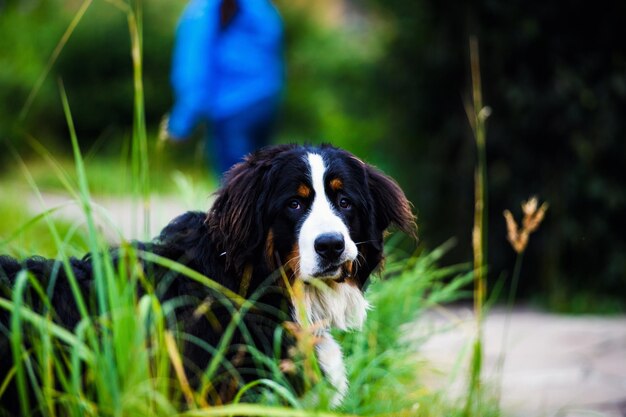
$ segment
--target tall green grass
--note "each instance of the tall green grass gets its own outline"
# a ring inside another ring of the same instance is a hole
[[[472,131],[476,147],[476,156],[474,186],[474,223],[472,233],[474,291],[473,295],[475,326],[474,340],[470,357],[467,393],[463,415],[467,417],[484,415],[486,409],[493,403],[493,399],[485,389],[486,385],[483,376],[483,363],[484,359],[483,348],[484,341],[483,328],[484,319],[486,314],[488,294],[487,288],[488,230],[488,173],[486,147],[486,121],[491,113],[491,108],[483,104],[478,38],[471,36],[469,44],[471,84],[471,99],[465,105],[467,115]],[[538,208],[538,202],[535,197],[522,204],[524,215],[522,226],[519,229],[508,209],[504,214],[507,222],[508,234],[507,238],[518,255],[514,267],[508,300],[508,308],[502,346],[504,347],[508,334],[510,317],[515,299],[524,251],[528,242],[528,236],[539,227],[549,206],[545,203]],[[501,351],[498,362],[498,372],[502,370],[506,353]],[[499,394],[491,394],[498,398]],[[496,407],[494,413],[500,410]]]
[[[483,106],[478,43],[477,38],[471,37],[469,46],[472,87],[472,96],[471,103],[466,104],[467,116],[471,126],[476,146],[476,152],[477,156],[474,180],[474,223],[472,233],[474,287],[474,312],[476,323],[475,339],[472,348],[467,401],[466,399],[465,413],[468,417],[478,416],[483,398],[482,376],[483,360],[483,333],[484,305],[487,298],[487,281],[486,270],[488,251],[487,239],[488,231],[488,197],[487,174],[486,145],[486,129],[485,122],[490,113],[490,107]]]
[[[0,299],[0,307],[14,312],[11,328],[15,372],[5,377],[15,379],[19,388],[23,415],[166,415],[294,415],[450,415],[451,409],[436,394],[425,389],[419,381],[420,365],[414,358],[415,345],[404,337],[403,326],[408,329],[420,312],[437,304],[455,300],[464,295],[461,289],[472,278],[465,267],[437,268],[436,263],[445,249],[418,256],[399,257],[399,251],[390,246],[392,257],[381,280],[375,280],[367,293],[374,306],[363,332],[336,335],[343,346],[350,375],[350,392],[341,412],[329,410],[328,401],[333,389],[324,383],[318,368],[309,376],[310,394],[299,398],[281,373],[276,360],[257,353],[257,361],[274,364],[274,378],[258,381],[242,388],[236,404],[219,407],[206,407],[202,390],[193,393],[179,370],[180,359],[174,337],[165,324],[171,318],[172,304],[160,304],[151,285],[140,269],[132,267],[141,257],[169,268],[220,291],[228,298],[237,299],[209,279],[173,262],[138,252],[125,243],[120,247],[122,264],[116,267],[107,255],[106,244],[94,224],[88,179],[76,136],[65,92],[61,90],[76,160],[78,187],[67,190],[79,200],[86,219],[88,248],[94,255],[95,300],[84,300],[76,288],[74,295],[84,318],[75,329],[63,329],[53,323],[49,295],[24,273],[19,277],[11,299]],[[68,260],[67,237],[48,216],[43,215],[49,234],[53,236],[68,275],[72,278]],[[34,300],[23,297],[29,288],[48,307],[43,314],[37,314],[28,307]],[[228,343],[228,330],[207,372],[212,374],[222,357],[218,354]],[[297,367],[303,368],[302,363],[315,362],[312,350],[304,350]],[[33,393],[41,407],[35,410],[29,409]],[[239,324],[238,315],[234,314],[230,330]],[[38,191],[35,182],[29,177],[33,190]],[[236,304],[243,308],[245,300],[238,300]],[[139,298],[137,288],[141,288],[144,295]]]
[[[466,296],[462,289],[473,277],[466,266],[440,268],[435,264],[445,249],[414,257],[390,260],[382,279],[375,279],[366,294],[373,306],[362,332],[335,335],[342,345],[349,374],[350,390],[341,411],[331,410],[327,405],[333,389],[324,382],[318,370],[304,376],[309,378],[310,393],[300,398],[280,372],[278,360],[257,353],[257,361],[274,364],[273,378],[257,381],[242,388],[235,405],[208,407],[200,390],[194,393],[177,370],[180,360],[176,337],[166,325],[173,307],[170,303],[161,304],[140,269],[130,267],[143,255],[122,244],[122,264],[118,269],[104,255],[95,278],[103,281],[96,288],[96,300],[81,300],[86,305],[98,305],[97,312],[85,311],[82,322],[74,329],[63,329],[53,323],[51,309],[45,314],[36,314],[27,306],[34,301],[24,297],[26,293],[35,294],[49,306],[46,291],[29,291],[38,285],[24,273],[19,277],[11,300],[0,299],[0,307],[13,311],[12,340],[16,369],[13,377],[20,383],[25,415],[133,415],[253,415],[276,416],[340,415],[439,416],[455,414],[454,406],[447,405],[437,393],[429,391],[420,380],[421,363],[416,360],[416,344],[406,335],[414,321],[424,309]],[[213,281],[170,261],[153,257],[148,260],[159,263],[223,292],[226,298],[237,299],[234,295],[218,288]],[[303,349],[295,366],[305,370],[305,362],[316,362],[311,350]],[[28,410],[28,392],[34,392],[41,409]],[[226,361],[218,354],[228,343],[228,329],[221,344],[216,347],[215,361]],[[235,312],[230,329],[240,325]],[[206,373],[212,374],[219,362],[213,362]],[[237,300],[235,304],[245,310],[246,300]],[[138,297],[138,286],[146,294]]]
[[[181,358],[176,340],[185,336],[172,333],[166,323],[171,320],[172,303],[161,304],[148,277],[138,268],[133,267],[140,258],[165,266],[220,292],[243,310],[247,304],[206,277],[174,262],[138,252],[130,245],[123,243],[120,248],[121,265],[114,265],[106,250],[106,244],[94,223],[89,181],[73,126],[70,107],[61,87],[76,162],[77,188],[64,181],[83,209],[87,231],[87,247],[94,255],[95,300],[84,300],[75,282],[74,296],[83,319],[75,329],[64,329],[54,324],[50,296],[25,274],[20,275],[11,299],[0,299],[0,308],[12,311],[11,338],[15,368],[14,373],[3,377],[15,380],[19,388],[23,415],[133,415],[264,415],[268,416],[295,415],[427,415],[440,416],[454,414],[454,406],[447,405],[438,394],[425,388],[419,380],[421,365],[414,356],[416,347],[404,333],[424,309],[468,295],[461,290],[471,279],[467,266],[440,268],[435,265],[445,249],[418,256],[403,256],[392,246],[388,248],[391,258],[382,279],[373,281],[367,295],[374,306],[362,332],[336,335],[343,347],[350,376],[350,392],[341,411],[331,410],[328,405],[333,390],[323,379],[317,366],[305,374],[310,390],[308,395],[300,398],[283,375],[276,359],[256,352],[256,360],[273,368],[273,378],[260,380],[241,388],[236,404],[210,408],[206,403],[207,390],[192,391],[180,370]],[[53,236],[68,276],[73,279],[68,262],[68,236],[45,214],[49,235]],[[211,376],[219,364],[229,368],[222,354],[235,327],[240,325],[237,309],[220,345],[214,346],[215,358],[205,372]],[[303,348],[295,367],[306,370],[306,363],[315,363],[314,350]],[[28,307],[36,300],[28,297],[35,297],[47,307],[41,315]],[[24,166],[24,171],[36,194],[38,188]],[[32,395],[41,407],[31,411]]]

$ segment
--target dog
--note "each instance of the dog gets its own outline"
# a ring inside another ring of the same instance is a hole
[[[241,319],[250,334],[235,330],[225,356],[239,372],[236,378],[223,370],[212,384],[217,393],[214,402],[228,402],[241,384],[264,375],[263,366],[255,362],[241,347],[252,343],[263,353],[275,358],[275,337],[277,329],[290,322],[315,328],[316,337],[315,351],[322,373],[335,389],[332,406],[340,405],[349,388],[341,348],[330,333],[331,327],[342,330],[361,329],[370,307],[363,294],[370,276],[383,264],[383,235],[392,224],[415,238],[415,219],[409,201],[394,180],[346,151],[329,145],[318,146],[278,145],[252,153],[228,171],[208,213],[188,212],[175,219],[152,242],[132,244],[138,251],[178,262],[235,293],[254,300]],[[232,318],[232,310],[215,301],[218,297],[214,289],[146,259],[140,264],[155,287],[162,302],[182,297],[186,300],[175,310],[177,331],[188,335],[181,348],[185,361],[184,369],[196,387],[212,356],[206,345],[217,346]],[[19,271],[27,270],[47,289],[55,279],[50,298],[54,322],[72,330],[81,319],[64,266],[58,261],[34,257],[21,262],[6,256],[0,258],[0,296],[7,297]],[[81,259],[70,258],[71,270],[85,299],[94,299],[93,254]],[[8,338],[10,313],[0,309],[0,331],[1,383],[12,365]],[[288,332],[281,332],[280,358],[288,358],[296,341]],[[300,283],[303,290],[300,310],[291,288]],[[45,305],[33,294],[31,309],[43,313]],[[120,264],[120,249],[112,248],[109,253],[114,263]],[[210,313],[198,313],[200,305],[209,305]],[[9,393],[0,402],[7,405]]]

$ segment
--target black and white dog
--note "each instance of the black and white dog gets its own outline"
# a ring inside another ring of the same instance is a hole
[[[306,320],[317,329],[316,355],[323,373],[336,390],[333,405],[340,404],[347,391],[348,385],[341,349],[329,332],[330,328],[359,329],[363,324],[369,306],[362,293],[370,275],[380,266],[383,256],[383,234],[392,223],[413,236],[415,226],[410,204],[395,181],[346,151],[327,145],[319,147],[281,145],[267,148],[250,155],[227,173],[209,213],[189,212],[173,220],[152,243],[135,243],[137,248],[178,262],[206,276],[234,292],[254,299],[254,306],[242,317],[248,334],[238,330],[230,341],[227,357],[238,371],[236,376],[223,369],[212,385],[218,387],[214,401],[227,402],[241,383],[263,375],[262,366],[243,353],[241,347],[253,343],[262,352],[274,357],[276,329],[289,320],[304,326]],[[196,281],[144,260],[142,266],[154,284],[162,301],[184,299],[175,311],[174,328],[188,336],[182,348],[187,373],[196,383],[212,357],[207,345],[216,346],[232,317],[232,310],[219,305],[215,292]],[[57,261],[33,257],[21,262],[8,257],[0,257],[0,297],[7,297],[19,271],[27,268],[48,290],[55,321],[72,330],[80,319],[64,269]],[[0,384],[12,365],[8,337],[10,317],[8,311],[0,311]],[[94,296],[91,256],[81,259],[71,259],[71,267],[86,298]],[[304,314],[296,314],[295,301],[287,288],[298,281],[304,282]],[[281,356],[286,358],[294,340],[285,331],[281,343]],[[42,312],[46,306],[33,295],[33,310]],[[0,403],[5,405],[14,400],[5,394]],[[111,253],[115,262],[120,250],[112,248]],[[51,276],[55,275],[54,288],[50,288]],[[203,310],[198,305],[210,306]]]

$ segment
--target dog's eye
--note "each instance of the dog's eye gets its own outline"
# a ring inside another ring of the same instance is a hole
[[[341,198],[339,201],[339,205],[341,209],[347,210],[352,208],[352,203],[349,199],[345,198]]]
[[[301,209],[302,206],[299,200],[295,199],[293,199],[289,201],[287,205],[290,209],[294,210],[298,210]]]

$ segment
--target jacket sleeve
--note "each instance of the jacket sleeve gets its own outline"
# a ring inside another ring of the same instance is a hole
[[[171,73],[171,80],[174,93],[174,105],[171,111],[168,126],[169,133],[172,137],[181,139],[190,135],[203,114],[207,114],[211,96],[212,86],[212,68],[214,44],[219,28],[219,8],[220,0],[191,0],[180,19],[177,30],[173,54]]]

